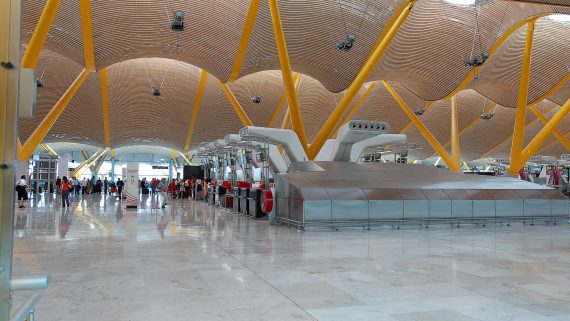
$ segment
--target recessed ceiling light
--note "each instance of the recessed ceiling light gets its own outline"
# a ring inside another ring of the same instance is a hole
[[[554,21],[570,23],[570,15],[564,14],[553,14],[555,15],[550,15],[546,17],[546,18]]]

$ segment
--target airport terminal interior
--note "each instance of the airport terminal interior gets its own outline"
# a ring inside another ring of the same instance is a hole
[[[228,321],[570,321],[570,0],[0,0],[0,321],[133,321],[137,320]]]

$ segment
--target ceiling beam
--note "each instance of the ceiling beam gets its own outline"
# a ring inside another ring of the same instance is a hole
[[[311,145],[308,155],[310,159],[314,159],[341,118],[349,107],[351,102],[355,98],[363,84],[364,84],[389,46],[399,30],[409,15],[416,0],[407,1],[407,6],[400,14],[386,33],[379,45],[366,61],[356,77],[341,100],[314,139]]]
[[[480,158],[485,158],[505,143],[509,141],[513,138],[513,135],[511,135],[506,138],[492,147],[479,157]],[[534,123],[539,120],[538,118],[534,118],[525,125],[525,129],[527,128]],[[549,108],[544,112],[547,113],[553,110],[557,105],[555,104]]]
[[[287,98],[286,93],[284,93],[281,98],[269,122],[268,123],[267,127],[272,127],[274,126],[282,111],[284,106],[285,106],[285,102],[287,102]],[[293,77],[295,82],[295,91],[297,95],[298,93],[302,76],[302,74],[298,73],[294,73]]]
[[[251,0],[250,5],[244,26],[242,30],[242,34],[240,40],[239,46],[237,50],[235,59],[233,67],[228,79],[227,82],[232,82],[236,80],[240,74],[243,63],[244,58],[247,52],[249,42],[256,18],[259,6],[260,0]]]
[[[458,161],[457,164],[454,159],[443,147],[439,142],[421,121],[414,113],[411,109],[395,91],[386,81],[380,81],[392,96],[402,110],[408,117],[413,123],[423,136],[444,161],[451,170],[456,172],[461,170],[461,165]]]
[[[510,157],[511,161],[508,171],[514,175],[518,175],[520,168],[517,167],[519,164],[524,141],[524,131],[526,120],[526,113],[530,80],[530,73],[532,50],[534,34],[535,20],[528,22],[526,34],[525,45],[519,85],[519,89],[513,135]]]
[[[535,21],[540,18],[547,16],[549,14],[540,14],[528,18],[517,23],[510,28],[498,39],[494,42],[489,51],[489,56],[488,61],[493,55],[509,37],[523,26]],[[455,95],[469,84],[478,72],[479,67],[474,67],[458,85],[454,90],[444,97],[445,100]]]
[[[85,63],[85,69],[86,69],[92,72],[96,72],[95,60],[94,55],[93,30],[92,25],[92,21],[91,0],[80,0],[79,7],[80,5],[80,11],[82,31]]]
[[[103,127],[104,131],[105,147],[111,148],[110,129],[109,101],[108,95],[107,76],[107,71],[105,67],[100,70],[100,84],[102,104]]]
[[[22,68],[34,69],[36,67],[37,61],[52,25],[53,21],[58,9],[61,0],[47,0],[33,34],[22,58],[21,63]]]
[[[283,80],[292,124],[293,130],[297,135],[306,153],[308,153],[308,148],[305,130],[299,105],[292,73],[292,69],[281,19],[278,6],[277,0],[268,0],[274,33]]]
[[[552,131],[552,133],[555,137],[566,149],[570,151],[570,142],[558,129],[554,128]],[[533,106],[529,106],[529,109],[536,115],[538,119],[546,125],[548,123],[548,119],[546,119],[540,111]]]
[[[519,168],[523,166],[534,153],[538,151],[541,145],[568,113],[570,110],[570,99],[568,99],[564,105],[558,110],[533,139],[522,152],[518,160],[518,164],[513,164],[511,157],[511,168]]]
[[[29,137],[22,147],[21,152],[18,156],[18,160],[28,160],[37,147],[42,141],[74,96],[90,73],[90,72],[84,69],[82,71],[62,96]]]
[[[332,137],[336,137],[339,129],[350,120],[353,116],[359,109],[363,103],[377,85],[378,83],[379,82],[375,81],[371,83],[370,84],[369,86],[366,90],[360,97],[356,103],[353,106],[351,110],[341,123],[339,125],[336,129]]]
[[[203,95],[207,80],[207,72],[204,70],[202,70],[200,79],[195,98],[191,117],[188,131],[183,151],[185,154],[189,150],[191,143],[194,130],[196,124],[200,109],[203,97]]]
[[[253,124],[250,119],[237,100],[234,95],[226,84],[224,84],[218,80],[217,79],[218,84],[223,91],[231,105],[234,110],[238,116],[244,126],[253,126]]]

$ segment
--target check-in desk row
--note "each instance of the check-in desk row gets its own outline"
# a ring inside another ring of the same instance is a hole
[[[234,212],[243,214],[251,216],[255,218],[259,218],[267,215],[261,211],[261,198],[262,190],[255,188],[234,188],[234,199],[233,206]]]

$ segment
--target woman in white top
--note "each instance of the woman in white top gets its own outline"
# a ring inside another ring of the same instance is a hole
[[[24,201],[28,200],[27,189],[27,185],[26,176],[22,175],[20,179],[17,183],[16,185],[16,189],[18,197],[18,208],[24,208]]]

